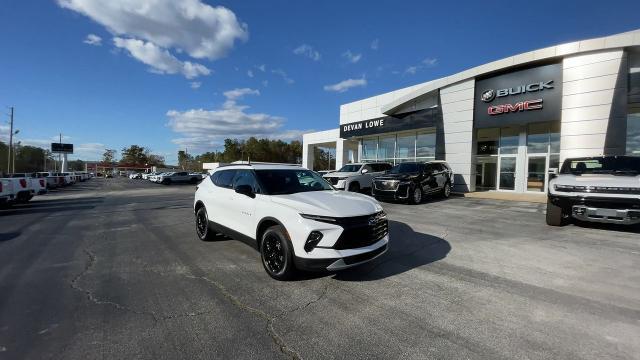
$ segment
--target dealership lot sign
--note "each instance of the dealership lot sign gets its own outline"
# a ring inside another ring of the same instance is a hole
[[[474,114],[475,126],[480,128],[487,127],[498,127],[508,125],[522,125],[533,122],[541,122],[559,120],[560,116],[562,91],[562,69],[561,64],[552,64],[513,72],[478,80],[476,84],[476,94],[474,102]]]

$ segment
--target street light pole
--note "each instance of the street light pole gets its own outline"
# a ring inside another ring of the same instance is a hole
[[[7,168],[7,172],[11,174],[11,156],[12,148],[13,128],[14,110],[14,106],[9,109],[11,110],[10,115],[10,129],[9,144],[8,153]]]

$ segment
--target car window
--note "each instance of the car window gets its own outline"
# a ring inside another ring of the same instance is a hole
[[[344,166],[337,171],[339,172],[355,172],[359,171],[362,165],[353,164],[344,165]]]
[[[251,170],[237,170],[233,182],[233,187],[234,189],[241,185],[250,185],[254,193],[259,193],[259,188],[256,181],[254,174]]]
[[[279,195],[292,194],[302,192],[317,191],[334,190],[328,182],[314,172],[303,169],[276,169],[274,170],[256,170],[256,174],[266,194],[275,195]]]
[[[369,172],[373,172],[374,171],[371,165],[367,164],[369,165],[365,165],[363,168],[364,171],[365,169]]]
[[[234,178],[235,174],[237,170],[225,170],[218,172],[219,174],[217,180],[214,184],[217,186],[227,188],[232,188],[232,182]]]

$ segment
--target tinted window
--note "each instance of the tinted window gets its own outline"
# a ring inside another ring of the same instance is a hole
[[[350,165],[345,165],[337,172],[356,172],[360,170],[361,166],[362,165],[358,165],[348,164]]]
[[[256,174],[265,193],[272,195],[277,195],[290,194],[302,192],[317,191],[334,190],[324,179],[314,172],[302,169],[278,169],[276,170],[256,170]]]
[[[254,193],[259,193],[259,189],[257,185],[256,180],[251,170],[238,170],[233,181],[233,185],[234,189],[241,185],[250,185]]]
[[[236,170],[222,170],[224,171],[216,172],[220,174],[216,180],[215,185],[219,186],[220,187],[231,188],[232,186],[232,182],[236,173]]]
[[[404,173],[418,172],[420,168],[420,164],[414,163],[402,163],[393,167],[389,172],[393,174]]]
[[[561,173],[566,174],[572,173],[577,175],[584,174],[627,174],[635,175],[640,173],[640,157],[598,157],[594,158],[566,159],[562,167]]]

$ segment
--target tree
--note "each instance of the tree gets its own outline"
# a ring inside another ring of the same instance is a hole
[[[102,162],[104,163],[111,164],[115,161],[116,151],[117,150],[111,149],[106,149],[104,153],[103,152],[103,157]]]
[[[85,169],[85,162],[81,160],[71,160],[73,161],[69,161],[67,166],[70,171],[84,171]]]
[[[121,158],[120,163],[127,164],[147,164],[149,150],[143,147],[136,145],[132,145],[121,149],[121,154],[122,154]]]
[[[194,166],[195,164],[193,156],[189,155],[186,151],[181,150],[179,151],[178,152],[178,164],[181,168],[183,170],[196,170]]]

